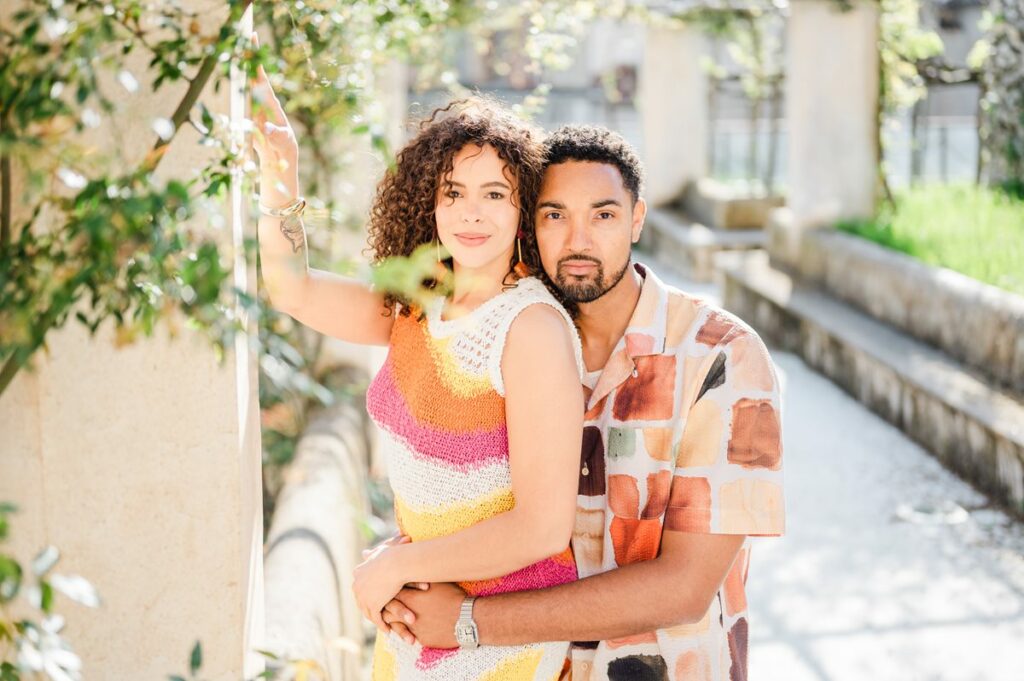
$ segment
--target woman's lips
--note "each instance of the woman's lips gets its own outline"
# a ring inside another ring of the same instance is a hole
[[[455,235],[456,239],[463,245],[473,247],[481,245],[489,239],[489,235],[474,233],[460,233]]]

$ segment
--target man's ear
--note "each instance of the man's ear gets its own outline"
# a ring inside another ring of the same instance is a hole
[[[633,209],[631,231],[631,240],[633,244],[639,241],[644,225],[647,212],[647,205],[645,199],[639,197],[634,204]]]

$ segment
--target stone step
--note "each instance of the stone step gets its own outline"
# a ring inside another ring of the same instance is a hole
[[[712,229],[693,220],[679,209],[663,208],[649,208],[641,241],[642,247],[675,266],[695,281],[708,282],[714,279],[714,258],[717,253],[732,251],[741,251],[764,248],[768,240],[764,230]]]
[[[766,253],[720,255],[715,262],[724,276],[724,304],[766,338],[802,356],[807,362],[936,455],[946,465],[1024,517],[1024,403],[987,383],[982,377],[953,358],[827,294],[805,286],[770,266]],[[822,433],[822,443],[827,447],[828,433]]]

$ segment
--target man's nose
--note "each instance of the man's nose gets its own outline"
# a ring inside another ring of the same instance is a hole
[[[586,251],[591,247],[592,243],[589,227],[584,221],[575,220],[571,222],[568,247],[572,251],[577,252]]]

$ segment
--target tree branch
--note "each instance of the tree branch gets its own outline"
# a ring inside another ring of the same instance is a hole
[[[11,242],[12,199],[11,195],[12,187],[12,180],[11,176],[12,168],[10,153],[6,151],[0,154],[0,249],[6,246]],[[6,130],[5,116],[0,116],[0,138]]]
[[[159,139],[140,167],[141,171],[148,172],[155,170],[182,125],[188,120],[190,112],[210,78],[219,61],[219,56],[216,52],[206,56],[201,63],[186,92],[170,119],[173,127],[173,132],[166,140]],[[241,17],[252,3],[252,0],[243,0],[233,9],[226,25],[230,26],[235,24]]]

